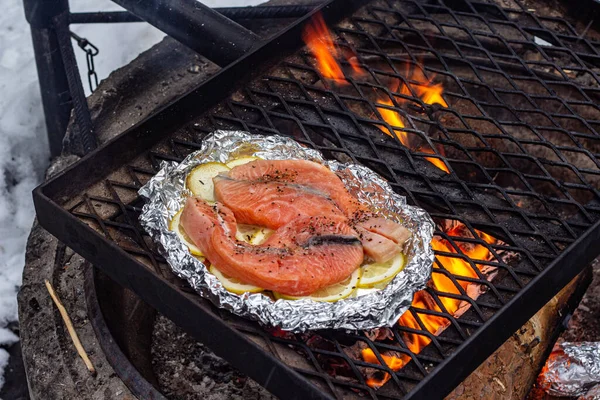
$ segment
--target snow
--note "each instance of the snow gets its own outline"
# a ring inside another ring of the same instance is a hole
[[[49,155],[42,107],[29,28],[24,16],[21,0],[2,0],[3,11],[0,15],[0,169],[1,173],[0,180],[0,346],[7,346],[19,339],[6,328],[8,323],[17,319],[16,293],[21,282],[26,241],[35,215],[30,191],[42,181],[49,159]],[[73,25],[72,30],[80,36],[87,38],[101,50],[95,60],[99,80],[106,78],[111,71],[128,63],[140,53],[161,40],[164,34],[145,23],[113,24]],[[121,8],[108,0],[71,0],[72,12],[121,10]],[[204,0],[204,4],[213,7],[256,5],[264,0]],[[85,54],[75,44],[75,50],[85,89],[88,94]],[[8,353],[0,347],[0,389],[4,383],[3,372],[8,362]]]

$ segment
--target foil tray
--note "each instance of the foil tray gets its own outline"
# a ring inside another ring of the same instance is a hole
[[[345,164],[326,159],[317,151],[307,148],[287,137],[254,135],[240,131],[216,131],[204,139],[202,149],[191,154],[181,163],[163,162],[161,170],[138,192],[147,200],[140,217],[141,224],[155,241],[160,244],[159,249],[177,276],[184,279],[202,296],[218,307],[226,309],[237,315],[255,320],[262,324],[296,332],[320,329],[337,329],[360,330],[393,325],[409,307],[415,292],[425,287],[430,276],[434,257],[431,243],[435,226],[430,216],[420,208],[408,205],[405,198],[395,193],[387,182],[372,170],[358,164]],[[168,223],[182,207],[190,193],[185,186],[186,175],[197,165],[211,161],[226,162],[245,156],[255,156],[264,159],[305,159],[326,165],[339,176],[349,191],[380,214],[405,226],[413,234],[405,246],[406,266],[385,288],[361,290],[359,295],[334,302],[318,302],[307,299],[297,300],[273,299],[262,293],[237,295],[226,290],[215,276],[209,272],[206,265],[190,253],[187,247],[176,234],[168,229]]]

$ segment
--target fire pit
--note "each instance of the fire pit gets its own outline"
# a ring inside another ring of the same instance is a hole
[[[590,245],[599,239],[600,206],[597,119],[597,85],[594,30],[567,20],[545,15],[543,9],[462,1],[426,4],[400,1],[332,2],[322,11],[342,56],[337,57],[343,76],[325,76],[314,54],[301,47],[300,37],[307,19],[231,66],[154,117],[136,126],[57,178],[39,188],[35,193],[39,220],[52,233],[273,392],[315,397],[368,395],[372,398],[438,397],[448,392],[586,265],[598,252]],[[197,148],[203,137],[214,129],[239,129],[255,133],[288,135],[334,159],[363,163],[388,179],[396,191],[430,212],[439,227],[433,245],[438,257],[429,287],[416,295],[412,307],[393,328],[366,332],[327,331],[308,335],[269,330],[214,309],[189,290],[170,271],[136,220],[142,204],[136,192],[157,170],[161,160],[178,161]]]

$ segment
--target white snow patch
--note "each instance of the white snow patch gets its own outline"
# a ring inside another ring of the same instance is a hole
[[[8,323],[17,319],[16,293],[20,284],[24,262],[25,244],[34,216],[31,191],[41,180],[48,163],[48,148],[44,125],[44,120],[30,35],[29,27],[25,20],[21,0],[7,0],[0,15],[0,267],[0,345],[8,345],[19,339],[6,328]],[[0,350],[0,371],[3,371],[8,359],[8,353],[4,350]],[[4,380],[0,374],[0,388]]]
[[[4,377],[4,373],[9,361],[9,354],[5,349],[1,348],[0,349],[0,389],[4,384],[5,380]]]
[[[22,0],[3,0],[0,21],[0,345],[9,345],[19,339],[6,328],[8,323],[17,319],[16,293],[21,283],[26,241],[34,216],[31,192],[42,180],[49,161],[48,145],[29,26],[25,19]],[[145,23],[74,25],[71,29],[79,35],[88,39],[101,50],[95,61],[99,80],[106,78],[111,71],[124,65],[134,59],[137,55],[162,39],[165,34]],[[108,0],[71,0],[72,12],[123,10]],[[243,6],[260,4],[264,0],[205,0],[204,4],[213,7]],[[74,47],[85,90],[89,95],[85,56],[75,43]],[[9,358],[8,352],[0,348],[0,389],[4,383],[3,374]]]

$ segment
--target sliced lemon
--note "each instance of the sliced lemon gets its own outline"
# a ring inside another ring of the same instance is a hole
[[[365,265],[361,267],[362,271],[362,275],[358,283],[358,288],[382,288],[398,274],[405,266],[405,256],[401,253],[400,253],[390,260],[384,263],[374,263]]]
[[[237,279],[227,276],[220,272],[218,269],[211,265],[209,269],[210,272],[217,277],[225,289],[236,294],[253,293],[257,293],[262,291],[265,289],[252,285],[243,283]]]
[[[184,243],[189,249],[192,255],[203,257],[202,251],[195,245],[193,243],[189,237],[182,228],[180,224],[180,220],[183,209],[177,212],[169,224],[169,230],[174,231],[177,235]]]
[[[198,196],[209,202],[214,202],[215,200],[213,178],[222,172],[225,172],[231,169],[224,164],[217,162],[210,162],[208,163],[202,164],[192,170],[187,176],[186,183],[187,188],[196,196]]]
[[[235,159],[226,163],[226,166],[232,169],[232,168],[260,159],[259,157],[251,156],[245,156],[247,157],[243,157]]]
[[[345,280],[339,283],[323,288],[308,296],[294,297],[285,295],[278,293],[274,293],[275,297],[290,300],[297,300],[308,299],[320,302],[334,302],[348,297],[353,294],[361,275],[361,268],[355,270],[351,276]]]
[[[251,238],[249,243],[253,245],[259,245],[266,241],[266,240],[274,231],[268,228],[261,228],[256,231],[256,232]]]
[[[239,224],[237,227],[238,229],[236,233],[236,239],[253,245],[258,245],[263,243],[273,232],[273,230],[266,228],[256,226],[252,225]]]

